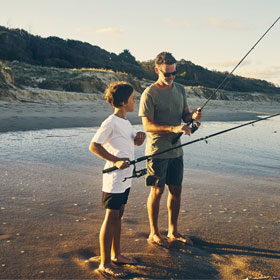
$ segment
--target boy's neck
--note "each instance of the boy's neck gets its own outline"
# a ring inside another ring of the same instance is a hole
[[[122,107],[120,108],[115,108],[114,111],[114,115],[115,115],[121,118],[126,119],[126,113],[127,113],[125,109]]]

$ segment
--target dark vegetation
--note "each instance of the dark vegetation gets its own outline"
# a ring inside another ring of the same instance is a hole
[[[19,61],[34,65],[61,68],[95,68],[104,69],[127,73],[131,76],[141,79],[155,80],[156,76],[153,69],[154,64],[153,60],[142,62],[136,61],[135,57],[126,49],[118,55],[107,51],[99,47],[84,42],[73,40],[66,40],[56,37],[43,38],[39,36],[35,36],[21,29],[10,29],[0,26],[0,59],[7,61]],[[211,71],[207,69],[182,59],[178,62],[177,66],[178,74],[175,81],[187,86],[201,86],[209,88],[217,88],[218,86],[228,73],[224,72]],[[226,85],[226,90],[245,92],[258,92],[274,94],[280,93],[280,88],[269,82],[262,80],[233,76]],[[70,87],[76,87],[73,83]]]

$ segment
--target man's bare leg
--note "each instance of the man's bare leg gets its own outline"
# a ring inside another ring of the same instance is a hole
[[[155,244],[156,244],[163,247],[168,248],[169,246],[168,242],[160,235],[160,232],[158,226],[158,220],[160,203],[161,197],[164,191],[164,187],[160,188],[155,186],[151,186],[151,188],[149,196],[147,202],[147,207],[149,219],[150,227],[150,234],[148,240]]]
[[[182,186],[179,186],[169,185],[169,191],[167,203],[169,224],[168,230],[168,234],[167,236],[170,241],[179,241],[186,244],[191,245],[193,245],[192,241],[189,238],[185,237],[178,232],[178,220],[180,208],[181,200],[181,196]]]

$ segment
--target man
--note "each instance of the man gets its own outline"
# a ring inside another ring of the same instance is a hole
[[[142,119],[143,126],[148,135],[146,146],[146,155],[151,155],[176,146],[180,145],[180,140],[173,144],[172,142],[179,132],[190,136],[191,130],[189,126],[185,124],[181,124],[182,119],[186,123],[192,119],[198,121],[201,117],[201,112],[198,108],[191,113],[187,104],[185,90],[183,86],[177,83],[173,82],[176,74],[176,61],[172,54],[166,52],[162,52],[155,58],[155,71],[158,76],[157,81],[146,89],[141,96],[139,111],[139,115]],[[182,148],[178,148],[153,158],[147,162],[147,170],[146,185],[151,187],[147,203],[147,207],[150,225],[150,234],[148,239],[151,243],[168,248],[169,242],[178,241],[191,245],[193,245],[192,241],[188,238],[183,236],[178,232],[177,225],[180,207],[183,173],[183,152]],[[169,191],[167,204],[168,212],[168,231],[167,238],[161,236],[158,225],[158,221],[160,201],[162,195],[164,191],[165,184],[167,184]]]

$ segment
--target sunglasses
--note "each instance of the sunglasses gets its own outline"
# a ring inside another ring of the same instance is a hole
[[[166,78],[171,76],[171,75],[175,76],[177,73],[177,71],[171,72],[167,72],[169,73],[164,72],[160,69],[158,68],[160,72],[162,72],[164,76],[165,78],[166,76]]]

